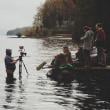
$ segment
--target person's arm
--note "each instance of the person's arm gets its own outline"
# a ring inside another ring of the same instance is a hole
[[[87,38],[89,34],[87,31],[83,37],[81,37],[81,40],[83,40]]]
[[[17,62],[10,57],[6,57],[5,60],[5,65],[9,66],[16,63]]]
[[[18,59],[14,60],[11,60],[13,61],[9,63],[13,64],[16,64],[18,60],[19,62],[19,59]]]

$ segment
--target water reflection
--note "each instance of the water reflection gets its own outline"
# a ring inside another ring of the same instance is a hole
[[[6,83],[5,90],[4,89],[5,93],[5,102],[4,100],[5,104],[3,106],[4,109],[8,109],[15,110],[15,109],[20,110],[25,110],[23,106],[24,104],[25,106],[26,99],[26,95],[24,94],[25,92],[25,88],[24,84],[20,81],[17,86],[17,83],[9,84]]]
[[[15,96],[15,88],[16,88],[14,84],[9,84],[5,86],[5,90],[6,94],[5,92],[6,96],[5,100],[6,104],[2,106],[6,109],[13,109],[14,107],[14,106],[10,104],[15,100],[14,94]]]
[[[19,81],[19,88],[18,92],[19,96],[16,103],[18,104],[17,109],[18,110],[24,110],[26,109],[22,106],[25,105],[27,98],[26,99],[25,89],[25,85],[21,82],[23,81]]]
[[[51,39],[46,38],[43,42],[44,47],[48,47],[48,48],[52,47],[57,48],[55,47],[60,47],[66,45],[70,46],[70,48],[73,44],[74,43],[70,40],[66,41],[67,40],[61,40],[57,39],[59,40],[55,39],[57,40]],[[75,45],[74,44],[74,46],[75,46]],[[73,48],[73,47],[72,46],[72,48]]]
[[[54,84],[55,88],[54,86],[55,90],[54,94],[57,98],[58,99],[54,102],[57,103],[59,105],[63,106],[65,110],[73,110],[71,109],[75,110],[78,110],[79,106],[76,106],[77,103],[79,103],[77,99],[74,97],[78,97],[79,93],[80,93],[81,96],[81,93],[77,90],[76,89],[78,85],[79,84],[75,81],[71,83],[59,83],[61,84],[57,83],[55,86]]]

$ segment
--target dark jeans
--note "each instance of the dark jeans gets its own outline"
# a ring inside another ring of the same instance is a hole
[[[84,65],[89,66],[90,66],[91,62],[90,61],[90,50],[88,50],[84,49]]]
[[[12,74],[14,74],[14,70],[8,69],[6,69],[7,77],[7,78],[12,79],[13,79],[14,75]]]
[[[101,47],[97,47],[98,51],[98,57],[97,58],[98,64],[105,65],[106,65],[106,56],[105,49]]]

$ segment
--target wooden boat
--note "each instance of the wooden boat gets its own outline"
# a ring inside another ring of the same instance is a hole
[[[110,81],[110,66],[102,67],[98,66],[96,67],[88,67],[90,68],[86,67],[78,67],[68,70],[70,69],[59,70],[61,69],[52,69],[47,73],[47,77],[51,78],[52,80],[59,81],[64,81],[69,82],[74,80],[75,79],[84,79],[82,80],[94,78],[100,80],[98,79],[103,79],[107,80],[109,79]]]

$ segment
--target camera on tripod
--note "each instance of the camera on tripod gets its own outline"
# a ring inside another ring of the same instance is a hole
[[[19,50],[20,54],[19,59],[19,79],[23,78],[22,77],[21,73],[22,75],[22,65],[23,65],[26,71],[26,72],[28,76],[28,71],[25,65],[22,57],[26,56],[27,54],[25,51],[24,46],[19,46]]]
[[[27,55],[27,53],[25,51],[24,46],[19,46],[20,56],[23,57]]]

